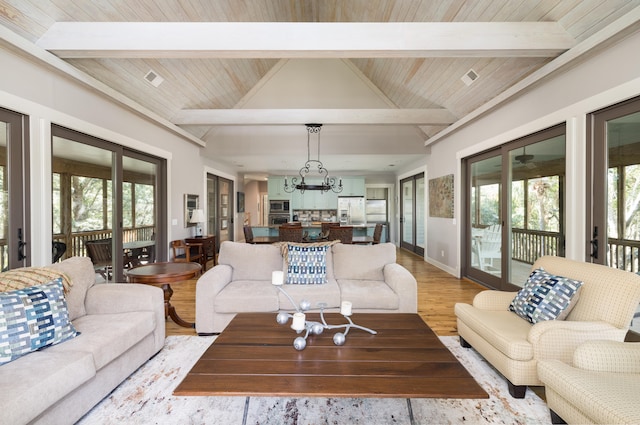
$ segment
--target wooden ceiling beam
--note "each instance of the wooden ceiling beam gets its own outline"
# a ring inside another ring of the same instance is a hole
[[[62,58],[314,58],[381,58],[404,57],[556,57],[577,43],[557,22],[432,22],[356,23],[194,22],[55,22],[36,44]]]
[[[362,125],[366,124],[385,125],[447,125],[455,122],[456,118],[451,112],[445,109],[205,109],[195,110],[182,110],[172,118],[172,122],[177,125],[298,125],[311,122],[339,125]]]

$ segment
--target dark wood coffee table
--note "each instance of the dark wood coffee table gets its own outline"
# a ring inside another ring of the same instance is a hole
[[[291,344],[297,335],[288,325],[276,324],[276,313],[249,313],[237,315],[198,361],[173,394],[179,396],[284,396],[381,398],[386,397],[417,398],[488,398],[487,394],[417,314],[353,314],[354,323],[377,330],[377,336],[352,328],[343,347],[334,345],[332,338],[337,330],[327,330],[321,335],[310,336],[305,349],[297,352]],[[340,314],[325,314],[328,324],[341,324],[346,322]],[[308,319],[317,320],[319,314],[308,314]]]

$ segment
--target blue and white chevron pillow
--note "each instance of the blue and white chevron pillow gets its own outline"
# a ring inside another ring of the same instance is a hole
[[[311,246],[289,245],[288,250],[287,281],[288,284],[322,284],[327,283],[326,254],[329,246]]]
[[[63,290],[62,277],[47,283],[13,291],[0,293],[0,365],[7,363],[33,351],[65,341],[79,334],[69,320],[67,305]]]
[[[579,292],[583,282],[568,278],[551,274],[540,268],[532,271],[526,283],[510,304],[509,310],[533,324],[547,320],[564,320],[575,305],[579,297]]]

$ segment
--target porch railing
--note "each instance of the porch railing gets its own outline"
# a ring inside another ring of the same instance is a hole
[[[514,228],[512,231],[512,259],[529,264],[533,264],[538,257],[545,255],[557,255],[560,242],[560,234],[556,232],[541,231],[520,229]]]
[[[640,259],[640,241],[608,238],[608,242],[606,255],[608,264],[612,267],[637,273],[640,271],[639,265]]]

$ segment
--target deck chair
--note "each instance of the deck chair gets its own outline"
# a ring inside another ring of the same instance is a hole
[[[494,268],[494,260],[500,260],[502,254],[501,250],[502,236],[502,226],[499,224],[494,224],[485,228],[479,240],[478,253],[479,257],[480,267],[483,270],[488,271]]]
[[[85,247],[87,251],[87,254],[93,263],[95,272],[101,275],[106,281],[111,281],[113,275],[112,238],[107,238],[103,239],[85,241]]]

